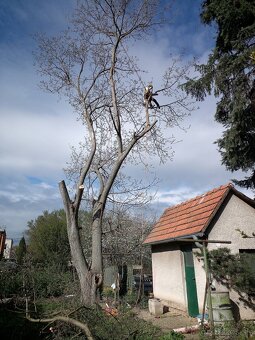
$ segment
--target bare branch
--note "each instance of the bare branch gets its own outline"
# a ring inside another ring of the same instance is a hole
[[[187,96],[182,93],[181,86],[187,70],[183,67],[177,67],[177,62],[173,60],[173,65],[165,72],[160,89],[156,93],[160,93],[160,109],[152,106],[143,106],[143,83],[140,69],[136,64],[136,59],[127,53],[127,46],[131,43],[143,38],[162,23],[161,14],[164,10],[158,0],[107,0],[97,1],[84,0],[79,3],[70,26],[61,36],[50,38],[38,37],[39,48],[36,54],[38,68],[43,78],[43,85],[46,90],[65,97],[83,124],[85,137],[78,150],[72,148],[71,163],[66,170],[72,186],[69,192],[63,180],[59,185],[67,216],[68,234],[72,257],[80,282],[84,303],[95,303],[95,294],[103,273],[102,250],[102,232],[103,218],[107,202],[110,206],[116,200],[122,207],[132,204],[131,199],[136,199],[138,205],[146,200],[146,186],[140,183],[140,190],[135,186],[132,194],[128,194],[124,187],[119,184],[121,180],[120,172],[127,162],[138,162],[148,167],[144,155],[158,156],[162,162],[171,157],[171,145],[174,139],[171,135],[169,138],[163,129],[177,125],[190,112]],[[91,226],[92,234],[92,258],[90,267],[80,241],[78,213],[83,200],[91,200],[92,218]]]
[[[37,319],[32,318],[28,316],[27,318],[30,322],[41,323],[52,323],[58,321],[62,321],[70,324],[81,329],[86,336],[88,340],[94,340],[94,338],[91,333],[87,324],[83,322],[82,324],[80,321],[79,321],[69,317],[61,316],[57,316],[53,318],[49,318]]]

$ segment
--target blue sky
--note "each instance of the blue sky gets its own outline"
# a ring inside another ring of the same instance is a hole
[[[0,0],[0,107],[1,123],[0,146],[0,226],[6,228],[8,237],[19,239],[25,231],[28,221],[35,218],[45,210],[51,211],[62,207],[57,183],[64,178],[63,169],[70,158],[70,147],[79,143],[83,136],[82,128],[67,103],[55,96],[42,92],[38,86],[40,79],[35,66],[32,52],[37,48],[33,36],[39,32],[54,34],[67,26],[66,20],[69,16],[76,1],[58,0],[16,0],[8,1]],[[153,206],[159,214],[168,205],[177,203],[230,181],[235,176],[225,170],[221,163],[217,147],[213,142],[221,135],[222,127],[213,121],[216,100],[210,96],[184,123],[184,127],[191,126],[186,132],[176,128],[172,132],[180,142],[174,145],[175,155],[173,161],[162,165],[155,161],[154,168],[160,183],[152,190],[157,192]],[[215,33],[213,27],[203,27],[199,20],[200,0],[179,0],[174,2],[170,25],[152,37],[151,41],[142,43],[136,51],[144,66],[148,67],[150,79],[156,79],[163,66],[167,64],[171,54],[176,55],[182,53],[185,60],[195,57],[205,61],[212,46]],[[129,166],[127,171],[132,174],[144,176],[144,169],[136,170]]]

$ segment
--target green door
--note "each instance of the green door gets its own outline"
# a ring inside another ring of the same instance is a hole
[[[198,315],[199,313],[197,295],[196,282],[195,277],[194,264],[193,259],[192,246],[186,245],[188,246],[183,246],[181,250],[182,250],[184,258],[185,269],[186,287],[187,296],[188,308],[188,312],[190,316],[194,317]]]

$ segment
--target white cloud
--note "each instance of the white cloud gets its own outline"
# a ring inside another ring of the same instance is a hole
[[[26,177],[18,176],[19,177],[12,176],[4,183],[1,179],[0,202],[1,219],[0,223],[1,227],[5,227],[10,238],[11,237],[20,238],[26,227],[28,221],[34,219],[45,210],[50,210],[58,209],[62,206],[59,192],[57,187],[45,182],[37,183],[39,184],[32,184]],[[11,182],[8,181],[10,178]]]
[[[200,191],[196,191],[191,187],[176,187],[178,188],[172,190],[166,191],[159,191],[156,195],[155,199],[155,203],[159,203],[160,204],[162,203],[168,206],[176,205],[189,199],[193,198],[201,193]]]
[[[31,112],[13,112],[9,111],[2,115],[2,132],[0,138],[0,142],[2,146],[1,151],[0,165],[3,172],[7,172],[11,171],[15,172],[20,171],[26,175],[36,174],[40,176],[47,176],[49,171],[59,174],[69,157],[71,145],[76,145],[81,140],[83,136],[81,127],[74,118],[73,112],[62,112],[62,117],[54,115],[50,116],[44,114],[36,115]]]
[[[43,182],[39,184],[38,185],[38,186],[44,189],[50,189],[55,188],[53,186],[48,184],[44,182]]]
[[[31,36],[38,30],[55,31],[62,27],[71,6],[69,0],[60,5],[51,1],[35,2],[31,0],[23,2],[13,0],[12,5],[6,3],[3,12],[6,18],[0,22],[1,27],[5,28],[6,35],[2,34],[0,38],[0,66],[1,70],[0,87],[0,109],[1,119],[0,152],[0,225],[6,226],[10,237],[20,237],[26,226],[27,221],[35,218],[45,210],[61,209],[62,205],[56,182],[63,178],[63,170],[70,155],[70,146],[78,144],[83,138],[83,126],[77,121],[74,113],[67,103],[40,91],[37,86],[39,79],[36,74],[31,53],[35,46]],[[234,176],[221,165],[220,155],[214,142],[222,134],[222,127],[214,122],[215,99],[209,97],[205,102],[200,104],[200,109],[195,111],[183,123],[184,127],[191,126],[186,132],[177,128],[171,130],[169,134],[173,133],[180,142],[174,145],[175,155],[173,161],[161,165],[156,157],[150,160],[160,181],[157,187],[158,192],[153,206],[161,213],[163,207],[181,202],[227,182]],[[153,81],[156,87],[160,85],[160,77],[169,64],[171,53],[175,55],[186,48],[185,61],[195,54],[200,56],[202,61],[206,60],[211,42],[211,33],[191,23],[184,22],[183,25],[172,27],[157,35],[150,41],[141,41],[129,50],[140,58],[141,67],[149,72],[142,75],[143,82]],[[140,167],[128,165],[127,170],[130,175],[149,178],[150,174]],[[38,184],[28,180],[29,175],[38,178]],[[179,2],[187,13],[186,1]]]

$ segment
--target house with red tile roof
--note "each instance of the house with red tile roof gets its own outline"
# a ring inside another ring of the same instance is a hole
[[[175,206],[167,208],[144,241],[145,245],[150,245],[152,250],[153,296],[160,299],[163,304],[179,308],[188,312],[190,316],[195,316],[202,312],[204,300],[206,281],[206,277],[203,264],[194,254],[198,249],[195,240],[200,239],[219,242],[207,244],[208,250],[228,246],[232,253],[247,252],[255,254],[255,243],[254,238],[243,238],[238,229],[249,235],[255,232],[255,201],[240,192],[231,184],[227,184]],[[242,319],[255,319],[254,309],[247,307],[236,291],[230,291],[230,297]],[[215,281],[215,287],[217,291],[227,290]],[[231,241],[226,245],[219,241]]]

